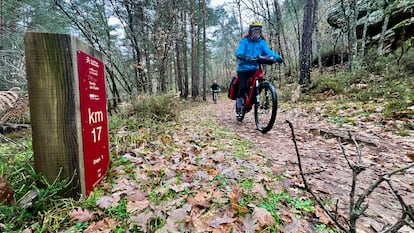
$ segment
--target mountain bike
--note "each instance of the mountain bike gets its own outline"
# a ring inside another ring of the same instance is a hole
[[[237,118],[238,121],[243,121],[245,114],[249,112],[254,106],[254,110],[255,122],[257,129],[264,134],[271,130],[275,122],[276,118],[278,103],[276,90],[273,84],[266,80],[262,66],[264,64],[273,64],[277,61],[272,57],[261,56],[249,60],[259,63],[259,68],[252,77],[249,78],[248,83],[248,91],[247,95],[243,98],[243,102],[242,106],[241,113]]]

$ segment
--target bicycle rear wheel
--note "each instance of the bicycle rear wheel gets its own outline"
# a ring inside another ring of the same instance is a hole
[[[254,109],[255,121],[257,128],[260,131],[264,134],[271,130],[273,126],[276,119],[277,109],[277,96],[275,87],[270,83],[266,81],[260,83],[257,92],[255,105]]]

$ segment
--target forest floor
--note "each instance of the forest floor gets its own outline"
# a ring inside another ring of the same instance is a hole
[[[204,232],[224,233],[233,232],[287,232],[291,233],[332,232],[333,223],[316,203],[311,203],[311,196],[304,187],[291,129],[286,121],[292,122],[304,175],[311,189],[327,208],[334,209],[341,224],[349,217],[352,171],[345,157],[354,165],[359,160],[366,169],[358,175],[356,185],[356,199],[372,184],[386,174],[411,164],[414,157],[414,131],[409,129],[395,131],[401,124],[413,125],[413,117],[386,118],[382,115],[381,102],[362,107],[357,103],[342,103],[326,100],[309,103],[283,104],[279,106],[276,122],[272,130],[265,134],[256,130],[253,112],[249,112],[241,123],[235,119],[234,102],[221,93],[218,103],[214,104],[210,98],[205,102],[181,102],[188,105],[174,121],[146,125],[129,113],[126,122],[115,117],[111,121],[114,125],[111,129],[111,153],[114,157],[111,163],[111,168],[103,182],[91,196],[78,203],[69,202],[65,208],[60,205],[44,210],[45,220],[39,225],[37,217],[27,227],[14,222],[16,228],[26,227],[24,232],[54,232],[58,229],[65,229],[59,232]],[[368,207],[357,223],[358,233],[384,232],[401,219],[403,211],[400,202],[390,187],[393,187],[406,205],[414,206],[414,167],[394,174],[388,179],[392,186],[385,182],[376,187],[364,202]],[[407,233],[414,231],[406,226],[397,232]],[[0,231],[7,228],[5,224],[0,222]],[[355,142],[349,139],[349,134],[355,138]],[[36,230],[40,226],[45,230]]]
[[[283,105],[279,107],[276,123],[271,131],[266,134],[259,133],[255,128],[253,111],[248,113],[242,123],[236,122],[234,110],[234,102],[222,95],[216,105],[209,99],[207,108],[221,127],[227,128],[237,135],[256,144],[271,162],[269,166],[274,170],[280,171],[284,177],[291,181],[292,186],[303,187],[298,164],[298,160],[290,128],[286,121],[292,122],[304,172],[311,189],[326,203],[331,201],[341,216],[348,216],[352,176],[352,172],[345,158],[344,153],[353,164],[361,157],[362,165],[367,167],[357,178],[356,198],[371,184],[385,174],[409,164],[414,151],[414,132],[410,131],[410,136],[398,136],[394,134],[383,125],[378,123],[375,114],[363,119],[357,119],[355,124],[339,124],[329,121],[323,110],[329,102],[321,103],[310,108],[306,107],[302,108],[298,105],[291,109],[283,109]],[[358,222],[358,229],[362,232],[380,232],[398,221],[402,214],[401,205],[386,182],[382,182],[369,196],[366,201],[368,208]],[[414,206],[414,168],[409,169],[391,176],[391,182],[405,202],[409,205]],[[337,137],[347,138],[348,132],[355,137],[359,150],[354,142],[344,140],[343,145],[344,151],[342,151]],[[413,230],[406,227],[398,232],[412,232]],[[391,121],[387,124],[398,124]]]

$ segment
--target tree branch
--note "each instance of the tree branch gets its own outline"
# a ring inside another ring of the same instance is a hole
[[[295,135],[293,125],[289,120],[286,120],[291,130],[293,142],[294,142],[296,153],[298,160],[298,164],[300,172],[301,177],[304,183],[305,189],[310,193],[313,198],[324,211],[335,224],[337,227],[346,232],[348,232],[348,230],[338,222],[337,215],[332,215],[331,211],[330,211],[326,208],[322,202],[310,188],[304,175],[304,173],[302,167],[301,157],[298,149]]]

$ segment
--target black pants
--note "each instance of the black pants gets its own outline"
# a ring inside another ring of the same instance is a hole
[[[238,71],[237,73],[239,81],[239,87],[237,96],[238,98],[242,98],[247,94],[248,86],[248,82],[249,78],[253,76],[255,74],[256,70],[252,70],[250,71]]]

